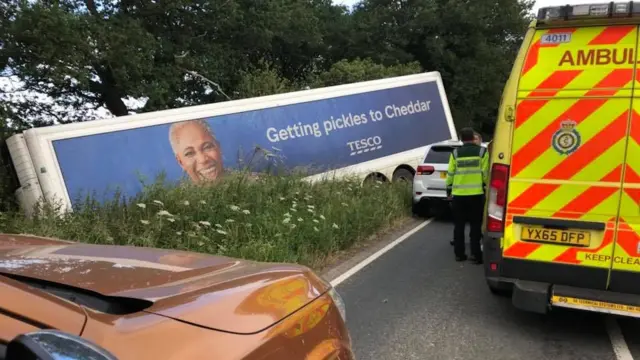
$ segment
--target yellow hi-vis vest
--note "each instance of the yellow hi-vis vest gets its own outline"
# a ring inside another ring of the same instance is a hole
[[[485,148],[474,144],[466,144],[453,150],[449,160],[447,176],[446,180],[447,192],[454,196],[463,196],[480,195],[484,193],[484,187],[488,180],[488,169],[489,161],[487,152]]]

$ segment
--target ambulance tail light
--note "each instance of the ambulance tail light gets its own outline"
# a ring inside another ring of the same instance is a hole
[[[636,17],[640,16],[640,2],[636,1],[627,1],[625,2],[608,2],[587,4],[546,7],[539,9],[537,18],[539,22],[559,22],[571,20],[606,18],[613,18]]]
[[[504,216],[506,211],[507,195],[507,188],[509,176],[509,166],[501,164],[493,164],[491,171],[491,178],[488,197],[487,226],[487,232],[502,232],[504,229]]]

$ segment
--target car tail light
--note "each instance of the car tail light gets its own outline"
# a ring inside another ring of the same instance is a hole
[[[430,175],[434,173],[435,169],[433,166],[421,165],[419,165],[417,169],[417,174],[420,175]]]
[[[502,232],[504,229],[504,217],[506,210],[508,179],[509,181],[509,168],[507,165],[499,164],[493,164],[491,171],[491,177],[488,200],[487,223],[487,232]]]

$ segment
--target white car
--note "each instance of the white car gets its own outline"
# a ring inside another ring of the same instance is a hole
[[[432,214],[435,209],[444,205],[448,207],[449,203],[446,192],[446,180],[449,158],[453,149],[462,146],[462,141],[448,140],[432,144],[427,147],[424,157],[421,163],[417,168],[413,181],[413,212],[418,215],[427,215]],[[482,146],[486,148],[488,143],[482,143]]]

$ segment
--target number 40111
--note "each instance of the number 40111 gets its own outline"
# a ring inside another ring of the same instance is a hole
[[[567,43],[571,41],[571,33],[549,33],[551,34],[546,34],[542,36],[541,40],[541,44],[554,44]]]

